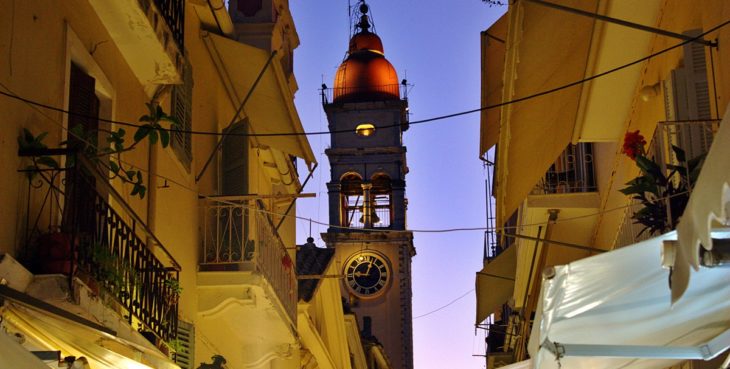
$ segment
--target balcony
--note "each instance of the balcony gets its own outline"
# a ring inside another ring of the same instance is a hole
[[[524,324],[519,314],[513,313],[512,309],[505,303],[497,313],[490,316],[484,323],[479,325],[478,327],[485,330],[485,347],[486,369],[494,369],[511,364],[525,358],[517,358],[520,353],[524,354],[524,347],[528,341],[521,336],[525,327],[531,324]]]
[[[593,161],[593,149],[591,143],[580,143],[575,145],[570,144],[551,166],[532,191],[532,195],[552,194],[593,192],[597,191]]]
[[[28,185],[28,203],[34,205],[27,215],[26,247],[21,255],[34,274],[65,274],[71,279],[75,277],[79,278],[98,294],[109,296],[114,300],[117,312],[126,319],[129,325],[156,336],[150,340],[159,343],[158,339],[168,342],[176,337],[178,317],[179,279],[180,267],[174,259],[136,213],[131,209],[124,199],[90,163],[80,158],[79,164],[71,168],[34,171]],[[33,153],[20,153],[24,156],[41,156],[49,154],[40,151]],[[47,227],[49,231],[39,231]]]
[[[261,274],[274,291],[278,300],[282,304],[287,315],[292,322],[296,322],[297,287],[296,278],[291,259],[270,218],[265,212],[265,208],[260,200],[248,200],[241,197],[218,197],[203,199],[202,209],[204,214],[202,254],[200,264],[200,271],[238,271]]]
[[[680,164],[671,146],[676,146],[685,151],[686,159],[692,159],[707,153],[713,141],[713,138],[719,127],[719,121],[714,121],[697,121],[663,122],[658,123],[647,149],[647,156],[654,159],[666,176],[671,172],[668,166],[676,166]],[[629,200],[629,205],[624,211],[613,247],[617,248],[650,238],[652,235],[648,232],[642,232],[643,226],[634,222],[632,215],[643,206],[636,200]],[[691,190],[694,186],[690,183],[687,187]]]
[[[198,314],[200,319],[196,327],[216,345],[231,365],[238,365],[244,367],[261,365],[269,360],[286,357],[288,350],[296,344],[296,334],[297,284],[293,262],[272,221],[261,201],[242,196],[222,196],[201,199],[201,251],[199,257],[198,290]]]
[[[165,84],[178,84],[182,82],[182,74],[184,50],[184,32],[185,0],[90,0],[91,5],[141,84],[145,87],[148,93],[153,92],[154,85]]]

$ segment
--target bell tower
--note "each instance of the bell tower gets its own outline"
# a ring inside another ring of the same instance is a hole
[[[328,183],[329,215],[330,229],[322,235],[328,247],[335,249],[335,261],[344,277],[341,288],[342,294],[358,317],[363,339],[381,343],[394,369],[413,369],[411,266],[411,260],[415,253],[412,233],[406,230],[407,200],[405,196],[407,165],[403,134],[408,128],[408,103],[406,98],[401,98],[401,86],[394,68],[385,57],[382,41],[372,30],[372,20],[368,14],[368,6],[361,0],[355,12],[357,20],[346,57],[336,72],[333,89],[323,86],[322,97],[331,135],[330,148],[326,150],[331,169],[331,177]]]

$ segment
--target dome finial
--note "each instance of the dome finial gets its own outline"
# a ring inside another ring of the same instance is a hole
[[[371,26],[369,19],[369,17],[367,14],[369,10],[369,6],[366,4],[364,0],[361,0],[360,3],[359,10],[361,14],[360,21],[356,25],[356,27],[360,29],[360,32],[369,32],[369,29]]]

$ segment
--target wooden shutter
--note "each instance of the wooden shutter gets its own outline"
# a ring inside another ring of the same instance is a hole
[[[704,45],[697,43],[691,42],[684,45],[683,66],[672,71],[670,77],[663,83],[666,119],[670,121],[703,121],[711,118],[711,108],[707,74],[707,65]],[[685,151],[688,158],[692,158],[707,152],[712,141],[712,134],[704,124],[690,123],[666,128],[672,130],[668,135],[673,138],[670,144],[678,146]],[[683,33],[690,36],[696,36],[700,33],[699,29]]]
[[[173,86],[171,97],[171,115],[177,118],[182,132],[177,131],[172,133],[171,145],[178,158],[189,171],[192,159],[192,145],[191,134],[189,132],[192,128],[192,102],[193,86],[192,69],[190,64],[186,61],[183,74],[183,84]]]
[[[222,150],[221,171],[221,195],[243,195],[248,193],[248,139],[244,136],[229,135],[225,137]],[[227,133],[240,134],[244,134],[247,132],[246,123],[238,123],[226,130]]]
[[[190,323],[180,320],[178,323],[177,337],[176,338],[179,344],[178,350],[173,355],[174,362],[179,365],[181,369],[194,369],[194,352],[195,350],[194,345],[195,341],[194,336],[194,326]]]
[[[98,130],[99,100],[95,93],[95,79],[87,74],[75,64],[71,64],[69,83],[69,105],[68,128],[72,129],[77,126],[81,126],[84,133],[81,138],[68,134],[68,147],[82,149],[87,143],[97,145]],[[94,216],[94,203],[93,196],[89,196],[89,191],[93,191],[95,187],[94,177],[90,177],[85,180],[79,178],[81,171],[74,171],[72,175],[66,177],[65,186],[65,195],[62,225],[63,231],[85,232],[91,234],[96,229]],[[67,157],[67,165],[74,162],[73,158]]]
[[[99,125],[98,119],[99,113],[99,100],[95,93],[95,79],[87,74],[77,66],[71,63],[69,94],[69,107],[68,128],[71,129],[79,125],[83,128],[85,132],[94,132],[98,131]],[[69,140],[69,144],[81,144],[82,141],[70,135]]]

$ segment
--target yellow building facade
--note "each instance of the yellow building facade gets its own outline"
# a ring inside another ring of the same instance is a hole
[[[482,103],[480,156],[494,167],[493,195],[493,235],[486,241],[484,269],[477,274],[477,323],[488,330],[488,366],[492,368],[529,358],[527,343],[540,321],[541,283],[545,269],[634,244],[652,235],[632,217],[643,205],[620,191],[641,173],[636,163],[623,152],[624,134],[637,131],[646,139],[645,153],[668,175],[673,165],[684,165],[671,146],[680,147],[689,159],[705,155],[713,144],[713,138],[730,101],[727,95],[730,79],[726,66],[730,51],[721,45],[730,39],[730,8],[726,2],[709,0],[693,3],[677,1],[529,1],[511,3],[506,14],[482,34]],[[672,220],[667,220],[672,226],[657,235],[675,228]]]
[[[311,304],[300,301],[297,285],[295,228],[296,200],[302,196],[303,180],[298,173],[311,173],[317,165],[292,100],[298,87],[293,72],[293,50],[300,44],[287,0],[237,1],[227,8],[224,1],[121,1],[75,0],[44,2],[3,2],[0,52],[5,57],[0,75],[0,108],[5,122],[0,134],[1,203],[5,209],[0,217],[0,258],[2,338],[8,351],[0,366],[24,363],[30,367],[72,367],[74,360],[91,368],[351,368],[350,350],[360,350],[358,369],[366,362],[357,326],[343,314],[338,290],[325,281]],[[180,123],[170,131],[167,120],[137,143],[138,127],[153,121],[158,106]],[[115,143],[124,145],[121,153],[106,153]],[[351,347],[340,340],[348,335],[355,337]],[[266,133],[294,133],[288,136],[273,136]]]

